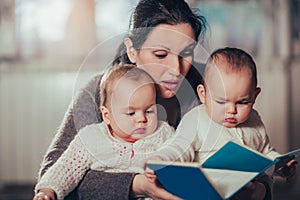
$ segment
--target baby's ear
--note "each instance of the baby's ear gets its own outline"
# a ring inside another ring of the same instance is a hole
[[[110,113],[108,109],[104,106],[101,106],[100,108],[103,120],[106,124],[110,124]]]
[[[255,94],[254,101],[254,103],[257,97],[261,91],[261,88],[257,87],[255,90]]]
[[[205,104],[205,97],[206,93],[205,95],[205,89],[204,85],[200,84],[197,86],[197,93],[200,99],[201,103]]]

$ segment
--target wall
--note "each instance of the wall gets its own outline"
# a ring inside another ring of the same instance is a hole
[[[0,182],[31,182],[35,180],[41,160],[55,132],[61,121],[69,103],[71,103],[73,84],[76,73],[62,73],[40,72],[31,72],[19,70],[17,71],[10,70],[8,71],[1,71],[0,78],[0,141]]]
[[[290,141],[289,139],[290,147],[291,149],[298,148],[300,147],[300,108],[299,104],[300,100],[300,87],[299,89],[300,83],[300,78],[299,80],[300,74],[300,60],[298,59],[293,62],[292,62],[290,71],[291,97],[291,106],[290,111],[291,109],[290,128],[290,133],[289,131]]]

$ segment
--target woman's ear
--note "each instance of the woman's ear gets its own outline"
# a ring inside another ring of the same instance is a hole
[[[205,88],[203,84],[199,84],[197,87],[197,93],[200,99],[201,103],[205,104],[205,94],[206,96],[205,92]]]
[[[106,124],[110,124],[110,113],[108,109],[104,106],[101,106],[100,108],[103,120]]]
[[[133,44],[131,39],[127,37],[127,38],[124,39],[124,43],[126,47],[127,55],[129,59],[132,63],[136,63],[137,50],[133,47]]]

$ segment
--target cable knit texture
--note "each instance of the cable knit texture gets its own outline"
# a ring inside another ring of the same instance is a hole
[[[82,143],[78,136],[76,139],[70,143],[70,147],[64,152],[60,158],[45,174],[36,186],[36,191],[42,188],[49,188],[53,189],[56,193],[58,200],[60,200],[75,188],[84,175],[86,171],[90,168],[92,159],[88,151]]]
[[[161,146],[164,144],[167,139],[172,137],[174,133],[174,129],[166,123],[161,121],[158,128],[155,133],[145,138],[139,140],[134,143],[123,142],[111,136],[109,129],[105,123],[95,124],[89,125],[81,129],[68,148],[51,168],[45,173],[36,186],[35,190],[37,191],[42,188],[52,188],[56,193],[58,200],[62,199],[76,187],[85,174],[88,169],[110,172],[122,172],[143,173],[142,162]]]

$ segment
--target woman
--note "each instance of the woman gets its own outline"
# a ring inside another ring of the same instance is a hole
[[[194,49],[200,36],[203,36],[206,27],[204,18],[193,13],[187,3],[182,0],[141,0],[136,7],[132,14],[130,22],[129,33],[120,46],[114,63],[128,63],[133,64],[146,70],[154,79],[158,85],[159,89],[157,103],[161,105],[161,117],[168,121],[172,126],[177,127],[182,115],[199,103],[199,102],[193,90],[202,80],[200,73],[192,63],[194,59]],[[156,199],[179,199],[156,185],[149,182],[143,174],[121,173],[108,173],[89,171],[77,189],[69,196],[69,200],[77,198],[84,199],[128,199],[146,196]],[[60,128],[47,153],[42,164],[40,172],[41,177],[47,168],[53,164],[67,147],[76,134],[79,129],[89,124],[101,122],[98,105],[99,99],[97,86],[101,78],[101,75],[90,82],[88,86],[84,88],[73,103],[69,108]]]

